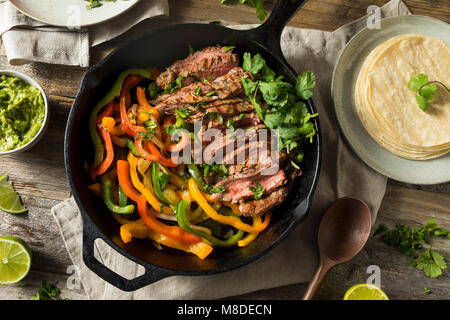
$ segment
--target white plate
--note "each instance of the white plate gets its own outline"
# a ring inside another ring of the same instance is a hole
[[[387,40],[397,35],[413,33],[436,37],[450,43],[450,25],[439,20],[423,16],[408,15],[382,19],[380,29],[371,29],[365,28],[352,38],[343,51],[340,56],[334,70],[332,86],[332,95],[334,102],[336,115],[343,134],[357,155],[370,167],[392,179],[408,183],[419,184],[436,184],[450,181],[450,153],[435,159],[421,161],[404,159],[395,155],[382,147],[368,134],[360,120],[356,110],[354,99],[354,90],[357,77],[362,64],[370,52],[376,47]]]
[[[139,0],[128,0],[126,1],[118,0],[114,2],[102,1],[102,6],[88,11],[85,6],[90,2],[83,0],[9,0],[19,11],[34,19],[50,25],[68,27],[78,26],[83,27],[101,23],[111,19],[123,13],[135,5]]]

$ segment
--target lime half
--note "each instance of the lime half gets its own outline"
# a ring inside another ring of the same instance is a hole
[[[10,181],[8,181],[8,175],[4,175],[0,177],[0,210],[12,214],[20,214],[26,212],[27,210],[22,204],[19,197],[17,193],[14,189]]]
[[[29,246],[20,238],[9,236],[0,237],[0,284],[13,284],[22,280],[28,273],[30,269],[32,255]]]
[[[344,300],[389,300],[388,296],[377,286],[372,284],[362,283],[353,286],[347,291],[344,297]]]

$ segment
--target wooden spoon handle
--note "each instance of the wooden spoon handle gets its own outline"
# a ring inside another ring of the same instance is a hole
[[[322,260],[322,258],[308,286],[302,298],[302,300],[312,300],[320,287],[320,286],[322,282],[325,278],[328,272],[333,266],[333,264],[328,260]]]

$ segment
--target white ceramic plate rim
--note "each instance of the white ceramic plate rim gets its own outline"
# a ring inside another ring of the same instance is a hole
[[[341,53],[334,68],[331,86],[331,93],[335,108],[335,113],[341,130],[347,141],[355,153],[371,168],[388,177],[401,182],[416,184],[436,184],[450,182],[450,170],[440,170],[441,175],[437,175],[433,178],[426,177],[426,172],[430,173],[430,168],[436,169],[440,164],[450,163],[450,153],[435,159],[421,161],[417,160],[411,160],[399,157],[393,154],[378,144],[367,132],[356,114],[358,121],[355,125],[363,128],[365,137],[361,139],[356,139],[352,133],[358,129],[346,125],[347,117],[344,113],[348,113],[349,109],[347,109],[343,112],[344,107],[340,105],[336,95],[337,79],[337,72],[341,67],[342,59],[357,40],[368,31],[367,27],[358,32],[347,44]],[[446,28],[450,28],[450,25],[440,20],[426,16],[414,15],[403,15],[394,17],[384,18],[380,22],[392,22],[403,21],[406,19],[427,20],[432,23],[439,24]],[[416,176],[402,172],[396,172],[389,168],[393,161],[398,165],[406,167],[411,166],[424,171],[424,175]],[[372,147],[376,152],[369,153],[361,148],[363,139]],[[351,101],[350,112],[356,113],[354,102],[352,96]],[[353,93],[354,80],[350,84]],[[408,33],[422,33],[417,31]],[[385,160],[391,160],[390,164]],[[347,87],[350,85],[345,85],[341,87]],[[398,34],[394,34],[390,37],[397,35]]]
[[[128,5],[123,10],[113,15],[109,15],[105,17],[100,17],[96,20],[92,22],[84,22],[86,23],[81,22],[79,27],[87,27],[103,23],[110,20],[115,18],[120,15],[124,13],[136,5],[140,0],[129,0],[125,1]],[[19,4],[17,0],[9,0],[12,5],[19,11],[25,15],[37,21],[54,26],[67,27],[67,24],[62,24],[58,22],[53,21],[50,19],[46,19],[45,17],[41,17],[33,14],[25,9]],[[88,10],[90,14],[92,11],[94,15],[95,14],[94,10],[99,8],[94,8],[96,9]],[[110,5],[115,4],[111,2],[103,5]],[[38,4],[38,2],[35,3]],[[63,1],[65,0],[60,0]],[[84,0],[79,0],[82,1]]]
[[[7,75],[16,77],[21,79],[31,85],[39,89],[44,100],[45,112],[44,121],[40,129],[33,138],[26,144],[19,148],[3,152],[0,152],[0,156],[5,155],[18,153],[29,149],[33,146],[42,138],[46,131],[49,123],[49,108],[47,98],[45,93],[41,86],[33,79],[27,75],[23,73],[17,71],[11,70],[0,70],[0,75]]]

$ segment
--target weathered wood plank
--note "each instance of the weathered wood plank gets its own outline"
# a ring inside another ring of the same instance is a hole
[[[67,266],[72,264],[68,253],[57,225],[51,213],[50,208],[57,204],[58,201],[29,196],[21,194],[22,201],[29,211],[21,215],[12,215],[0,212],[0,235],[10,235],[19,237],[28,243],[32,251],[33,259],[32,270],[60,274],[66,274]]]

